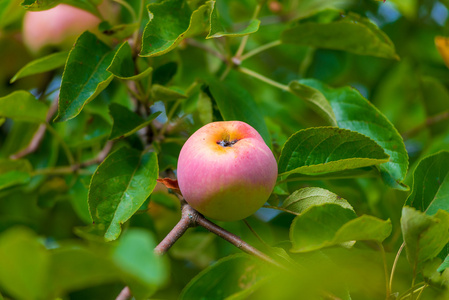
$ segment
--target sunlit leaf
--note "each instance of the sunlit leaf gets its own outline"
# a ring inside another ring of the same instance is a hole
[[[148,5],[148,9],[150,16],[149,21],[144,30],[142,38],[142,47],[140,56],[158,56],[166,53],[172,50],[184,39],[205,31],[207,23],[205,19],[211,8],[210,1],[203,5],[201,0],[196,10],[192,11],[187,2],[183,0],[166,0],[160,3],[153,3]]]
[[[408,190],[408,187],[402,182],[407,172],[408,164],[408,155],[402,138],[390,121],[375,107],[356,90],[350,87],[344,87],[333,89],[316,80],[309,79],[300,81],[301,83],[312,87],[320,91],[330,103],[336,117],[337,123],[340,128],[344,128],[358,132],[369,137],[382,147],[386,154],[390,156],[390,161],[380,165],[381,174],[383,179],[390,187],[402,190]]]
[[[290,137],[284,145],[279,160],[279,171],[280,175],[295,173],[307,174],[307,175],[347,170],[374,165],[387,162],[388,158],[383,149],[375,142],[369,138],[357,132],[335,127],[316,127],[299,131]]]
[[[24,91],[16,91],[6,96],[0,98],[0,117],[4,117],[9,118],[16,120],[20,120],[28,122],[46,122],[46,119],[48,108],[44,103],[39,101],[32,95],[28,92]]]
[[[427,157],[420,161],[414,172],[413,189],[406,201],[406,205],[411,206],[429,215],[433,215],[440,209],[449,212],[449,152],[443,151]]]
[[[284,200],[282,207],[288,210],[299,214],[301,213],[310,207],[316,205],[322,205],[327,203],[338,204],[344,208],[353,210],[352,206],[346,200],[335,194],[325,189],[317,187],[307,187],[298,190],[292,193],[288,198]]]
[[[65,63],[69,54],[68,50],[63,52],[58,52],[32,61],[20,69],[9,82],[12,83],[21,78],[32,75],[42,73],[62,67]]]
[[[150,67],[138,74],[135,74],[136,67],[133,59],[131,47],[129,46],[128,42],[124,42],[118,49],[110,65],[107,69],[110,72],[115,76],[121,79],[134,80],[140,79],[150,74],[154,70]]]
[[[120,274],[118,270],[107,257],[98,254],[83,248],[77,245],[77,246],[55,249],[51,254],[51,262],[49,267],[50,271],[50,278],[49,283],[51,287],[56,293],[61,294],[69,291],[73,291],[120,280]]]
[[[243,255],[234,255],[222,259],[200,273],[194,278],[190,282],[183,290],[180,299],[186,300],[189,299],[198,299],[202,298],[211,299],[243,299],[248,296],[269,277],[260,262],[254,258]]]
[[[3,28],[13,23],[19,19],[23,14],[23,10],[20,6],[21,0],[0,0],[0,28],[4,29]]]
[[[114,262],[122,271],[125,275],[125,281],[129,286],[134,296],[138,299],[146,299],[154,293],[156,289],[160,286],[167,280],[168,272],[166,264],[162,257],[156,255],[153,250],[156,246],[156,242],[153,236],[147,231],[143,229],[129,229],[119,241],[112,255]]]
[[[66,121],[77,116],[86,104],[91,101],[102,91],[106,88],[113,78],[113,76],[107,69],[111,63],[114,56],[114,52],[93,34],[86,30],[77,40],[69,55],[62,78],[59,102],[58,115],[54,121]]]
[[[254,19],[250,21],[248,26],[236,32],[227,32],[220,19],[220,16],[217,8],[216,1],[212,1],[212,7],[210,15],[210,30],[206,39],[222,37],[237,37],[247,35],[256,32],[259,28],[260,20]]]
[[[297,81],[293,81],[289,83],[289,88],[292,93],[303,100],[313,109],[326,120],[329,124],[333,126],[337,126],[337,121],[334,113],[330,104],[321,92],[309,86],[302,84]]]
[[[326,247],[337,245],[352,246],[357,240],[371,240],[381,242],[391,234],[391,223],[389,220],[385,221],[371,216],[365,215],[357,218],[357,217],[352,209],[345,208],[338,204],[327,203],[320,205],[313,205],[298,216],[293,220],[290,230],[290,238],[292,242],[292,252],[307,252],[320,249]]]
[[[44,246],[30,229],[17,227],[4,232],[0,236],[0,270],[0,285],[12,296],[17,299],[43,299],[48,291],[47,286],[47,277],[49,265],[49,257]]]
[[[355,54],[375,56],[379,57],[397,59],[399,58],[395,51],[394,45],[387,35],[368,19],[351,12],[345,14],[335,11],[333,14],[333,21],[326,23],[321,23],[310,21],[304,21],[282,32],[281,39],[283,43],[347,51]]]
[[[402,210],[401,227],[408,259],[409,263],[415,268],[419,266],[424,262],[437,256],[442,249],[449,241],[449,213],[440,209],[435,215],[430,216],[413,208],[405,205]]]
[[[158,167],[156,154],[154,152],[143,154],[139,151],[127,147],[123,147],[108,156],[98,167],[92,178],[89,189],[89,206],[92,218],[96,226],[104,228],[105,234],[105,239],[109,241],[117,239],[121,231],[121,225],[125,222],[138,210],[154,189],[158,175]]]

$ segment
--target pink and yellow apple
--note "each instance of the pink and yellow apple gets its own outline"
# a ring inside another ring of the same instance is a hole
[[[47,45],[59,45],[64,43],[70,46],[81,33],[87,30],[96,28],[101,21],[98,17],[84,10],[64,4],[61,4],[48,10],[34,12],[29,10],[25,15],[23,25],[23,39],[26,46],[33,52],[38,52]]]
[[[186,142],[180,152],[177,168],[177,172],[179,187],[186,201],[195,209],[207,217],[222,221],[234,221],[246,218],[258,210],[268,199],[275,185],[277,177],[277,163],[275,157],[258,132],[248,124],[239,121],[212,122],[197,130]]]

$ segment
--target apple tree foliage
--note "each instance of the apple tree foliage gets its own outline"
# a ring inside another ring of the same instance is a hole
[[[100,16],[98,0],[2,0],[0,10],[0,299],[114,299],[126,285],[137,299],[449,299],[449,73],[449,0],[339,0],[222,0],[106,1],[111,14],[95,29],[80,34],[71,48],[56,46],[31,54],[21,41],[22,20],[26,11],[44,11],[64,2]],[[159,177],[176,179],[177,154],[189,135],[206,123],[223,120],[243,120],[258,130],[277,158],[279,170],[278,182],[267,204],[245,221],[217,223],[272,258],[271,264],[245,253],[201,227],[191,228],[161,257],[152,251],[180,219],[180,202],[173,190],[156,181]]]

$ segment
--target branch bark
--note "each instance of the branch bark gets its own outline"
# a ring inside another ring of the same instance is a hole
[[[430,127],[438,123],[446,120],[449,119],[449,111],[443,111],[442,113],[432,116],[428,118],[422,123],[411,129],[403,133],[402,136],[404,140],[408,139],[416,135],[422,130],[426,128]]]
[[[191,207],[185,200],[181,200],[181,205],[182,215],[180,220],[161,242],[154,249],[155,254],[160,255],[165,254],[184,233],[191,227],[201,226],[232,244],[244,252],[257,257],[267,262],[282,268],[285,268],[280,264],[264,253],[255,248],[244,241],[236,235],[226,230],[207,219],[200,213]],[[125,287],[117,297],[116,300],[126,300],[130,299],[132,295],[129,288]]]
[[[10,156],[11,159],[18,159],[23,157],[29,154],[34,152],[38,149],[41,142],[45,134],[46,129],[46,125],[44,123],[40,125],[39,126],[33,137],[27,147],[19,152]],[[58,98],[53,101],[47,113],[46,120],[46,122],[50,122],[53,116],[56,112],[57,111],[59,98]]]

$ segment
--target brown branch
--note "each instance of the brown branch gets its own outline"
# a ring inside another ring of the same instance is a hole
[[[154,250],[155,254],[160,255],[165,254],[182,235],[191,227],[196,227],[197,221],[201,215],[183,200],[181,205],[182,215],[180,220],[175,226],[160,243],[156,246]]]
[[[128,286],[124,287],[126,288],[123,288],[119,295],[116,298],[116,300],[126,300],[130,299],[132,295],[131,296],[131,292]]]
[[[258,250],[242,240],[241,238],[210,221],[198,213],[200,216],[197,220],[197,224],[203,227],[209,231],[217,235],[235,246],[244,252],[257,257],[269,263],[273,264],[277,266],[282,267],[280,264],[264,253]]]
[[[34,152],[38,149],[43,138],[45,134],[46,129],[46,125],[44,124],[40,124],[38,128],[30,142],[27,147],[19,152],[14,154],[9,157],[12,159],[18,159],[23,157]],[[58,99],[55,99],[51,105],[47,113],[46,120],[46,122],[50,122],[53,116],[56,112],[58,107]]]
[[[446,120],[449,119],[449,111],[445,111],[441,113],[428,118],[422,123],[411,129],[403,133],[402,136],[404,140],[412,137],[419,133],[422,130],[428,127],[430,127],[438,123]]]
[[[285,269],[286,268],[264,253],[251,246],[236,235],[231,233],[207,219],[183,200],[181,200],[181,205],[182,215],[180,220],[161,242],[154,249],[155,254],[160,255],[165,254],[182,235],[191,227],[201,226],[232,244],[244,252],[257,257],[269,263]],[[131,293],[128,287],[125,287],[117,297],[116,300],[127,300],[131,298]]]

